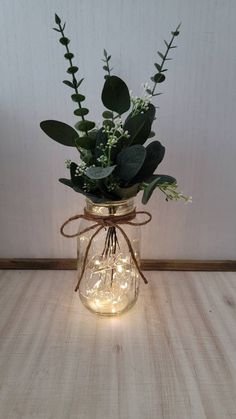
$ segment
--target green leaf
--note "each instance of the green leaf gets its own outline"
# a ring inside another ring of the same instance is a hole
[[[69,179],[64,178],[60,178],[59,181],[60,182],[65,185],[71,187],[73,189],[74,186],[72,181]]]
[[[145,114],[147,116],[148,116],[152,124],[153,120],[154,122],[156,110],[154,105],[150,103],[149,102],[148,109]]]
[[[67,69],[67,73],[71,74],[75,74],[78,70],[78,67],[76,66],[72,66]]]
[[[154,64],[158,71],[161,72],[162,71],[161,67],[162,66],[157,63],[156,63]]]
[[[156,136],[154,135],[156,135],[154,131],[151,131],[148,137],[148,138],[152,138]]]
[[[77,147],[89,150],[93,150],[95,146],[95,139],[90,137],[91,136],[85,136],[83,137],[77,137],[75,140],[76,145]]]
[[[154,79],[155,83],[160,83],[164,81],[165,79],[165,75],[161,73],[157,73],[154,75]]]
[[[145,187],[142,199],[142,203],[145,204],[149,201],[150,198],[156,187],[157,187],[163,183],[167,182],[170,183],[175,183],[176,181],[177,180],[172,177],[167,175],[153,175],[150,179],[150,181]]]
[[[89,112],[90,111],[86,108],[79,108],[75,110],[74,113],[75,115],[80,116],[84,116],[88,114]]]
[[[103,52],[105,57],[107,58],[107,52],[104,48]]]
[[[113,117],[113,113],[109,111],[104,111],[102,115],[104,117],[102,118],[108,119],[112,119]]]
[[[102,92],[102,101],[105,107],[110,110],[116,112],[120,115],[124,113],[129,110],[130,106],[130,97],[128,88],[126,84],[119,77],[115,76],[106,76],[106,78]]]
[[[60,43],[65,46],[69,44],[70,42],[70,40],[66,37],[61,37],[59,40]]]
[[[95,126],[96,124],[93,122],[88,120],[85,120],[78,122],[75,126],[77,130],[84,132],[92,130]]]
[[[61,32],[60,29],[55,28],[51,28],[54,30],[60,33]]]
[[[61,20],[57,14],[55,14],[55,23],[59,25],[61,22]]]
[[[146,112],[142,114],[138,114],[132,117],[128,117],[124,125],[124,130],[128,130],[129,134],[130,134],[130,138],[128,139],[129,143],[134,145],[137,144],[143,144],[147,139],[150,133],[152,124],[149,117]]]
[[[73,101],[78,103],[83,101],[85,100],[85,96],[81,94],[72,94],[71,97]]]
[[[64,57],[69,60],[71,60],[74,56],[74,54],[70,52],[65,54],[64,53]]]
[[[118,165],[115,173],[122,181],[127,182],[131,181],[134,178],[141,168],[144,162],[146,155],[146,151],[144,146],[137,144],[139,145],[133,145],[130,147],[123,149],[117,156],[117,163]]]
[[[105,71],[109,71],[109,67],[107,66],[103,66],[103,68]]]
[[[78,135],[76,131],[73,128],[66,124],[62,122],[53,120],[45,120],[40,123],[40,126],[43,131],[51,138],[55,141],[66,146],[76,147],[75,146],[75,139]]]
[[[84,79],[83,77],[82,79],[80,79],[77,83],[77,88],[80,86]]]
[[[64,79],[63,83],[70,87],[74,89],[74,85],[71,81],[65,80]]]
[[[112,165],[114,166],[100,167],[89,167],[86,172],[86,176],[87,176],[91,179],[97,180],[106,178],[111,175],[111,174],[114,170],[116,166],[117,165]]]
[[[144,162],[140,170],[137,174],[134,180],[136,182],[140,182],[145,180],[149,178],[154,172],[163,159],[164,157],[165,151],[165,147],[158,141],[154,141],[150,143],[149,143],[147,147],[146,148],[146,157]]]
[[[159,51],[158,50],[158,55],[163,59],[161,60],[165,60],[165,58],[163,54]]]
[[[178,36],[180,32],[178,31],[173,31],[175,32],[171,32],[173,36]]]
[[[120,187],[118,187],[115,189],[115,193],[120,197],[118,198],[124,199],[128,199],[132,197],[136,196],[139,191],[139,188],[140,184],[138,183],[128,187],[124,188]]]

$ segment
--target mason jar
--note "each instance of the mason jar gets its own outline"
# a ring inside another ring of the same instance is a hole
[[[104,226],[94,238],[90,241],[95,229],[88,229],[96,223],[96,217],[105,217],[109,216],[120,217],[125,216],[133,212],[135,208],[133,199],[103,203],[94,203],[86,198],[85,212],[92,218],[94,216],[95,220],[80,220],[77,243],[77,256],[78,278],[80,278],[82,268],[88,245],[91,244],[87,255],[85,269],[79,287],[79,295],[82,302],[86,308],[95,313],[106,316],[113,316],[118,315],[130,309],[135,303],[138,297],[139,289],[140,276],[135,265],[126,241],[121,231],[115,226]],[[138,264],[140,267],[140,227],[122,223],[120,226],[124,231],[128,237]],[[135,217],[132,222],[137,221]]]

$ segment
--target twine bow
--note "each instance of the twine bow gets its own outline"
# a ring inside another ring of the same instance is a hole
[[[118,216],[114,215],[104,216],[95,215],[90,213],[84,208],[84,214],[78,214],[71,217],[63,223],[60,229],[60,233],[67,238],[72,238],[77,237],[91,230],[95,230],[95,231],[90,238],[86,249],[81,271],[81,273],[76,286],[75,291],[79,290],[80,283],[83,277],[86,265],[88,254],[93,240],[103,228],[108,227],[115,227],[120,231],[124,238],[127,244],[132,258],[137,270],[144,281],[145,284],[149,283],[146,278],[142,272],[140,268],[136,257],[130,240],[121,225],[141,226],[145,225],[151,221],[152,217],[150,213],[145,211],[138,211],[134,210],[127,214]],[[64,229],[69,223],[78,219],[82,219],[90,221],[94,221],[94,224],[77,233],[71,234],[64,233]],[[136,216],[138,214],[144,214],[148,216],[148,219],[144,221],[132,221]]]

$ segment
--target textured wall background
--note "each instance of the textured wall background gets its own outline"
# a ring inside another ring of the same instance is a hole
[[[56,179],[67,174],[63,161],[67,158],[75,158],[76,152],[50,141],[39,128],[39,122],[44,119],[58,119],[74,125],[73,109],[68,88],[61,83],[65,76],[66,64],[57,34],[52,29],[55,11],[67,21],[67,33],[71,41],[71,48],[78,58],[81,76],[87,76],[83,87],[91,113],[91,117],[101,121],[102,108],[100,94],[103,83],[103,73],[101,59],[104,46],[112,55],[112,63],[116,74],[125,80],[134,92],[140,93],[140,83],[147,81],[152,73],[157,50],[162,48],[164,38],[169,39],[169,32],[182,20],[181,35],[178,39],[179,48],[173,52],[174,60],[169,63],[168,79],[161,87],[165,93],[158,100],[160,107],[156,124],[159,138],[166,147],[166,156],[161,166],[161,172],[176,176],[182,189],[193,196],[193,204],[166,203],[161,193],[156,192],[147,207],[153,214],[153,222],[143,229],[143,258],[236,258],[236,181],[235,170],[236,150],[235,127],[236,103],[235,77],[236,71],[235,36],[236,1],[231,0],[108,0],[37,0],[0,0],[1,61],[0,70],[1,87],[0,106],[0,193],[1,201],[0,212],[1,232],[0,257],[71,257],[75,255],[75,243],[60,236],[58,230],[63,220],[83,208],[83,198],[59,183]]]

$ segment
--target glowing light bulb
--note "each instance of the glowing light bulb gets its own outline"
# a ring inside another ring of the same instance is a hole
[[[122,265],[117,265],[117,270],[120,274],[123,270],[123,269]]]

